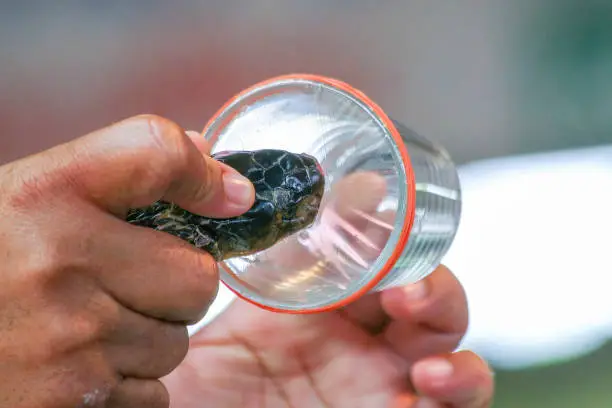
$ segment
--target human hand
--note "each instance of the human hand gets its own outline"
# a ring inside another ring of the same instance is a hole
[[[161,198],[172,201],[194,213],[220,217],[239,215],[252,205],[255,196],[252,185],[232,170],[203,155],[201,135],[189,136],[174,123],[154,116],[141,116],[124,121],[43,153],[0,167],[0,276],[0,406],[17,408],[112,407],[168,407],[169,401],[165,387],[158,379],[172,371],[183,360],[188,348],[186,324],[197,321],[203,316],[217,291],[218,279],[216,264],[211,257],[171,235],[133,226],[124,221],[128,209],[148,205]]]
[[[219,317],[192,338],[188,357],[175,371],[163,380],[170,390],[173,408],[210,408],[251,407],[273,408],[296,407],[371,408],[375,407],[410,408],[488,408],[493,396],[493,380],[487,364],[471,351],[454,351],[465,333],[468,322],[467,300],[461,285],[448,269],[442,266],[421,282],[369,295],[338,311],[311,315],[293,315],[270,313],[238,299]],[[380,197],[384,197],[384,183],[372,173],[345,178],[323,208],[321,225],[327,226],[314,239],[321,251],[331,243],[324,240],[341,234],[329,233],[329,229],[343,228],[356,237],[356,228],[372,241],[384,244],[389,232],[384,226],[395,214],[388,212],[376,213]],[[311,253],[294,237],[278,244],[269,251],[280,274],[284,270],[283,263],[301,262],[306,267],[314,262]],[[377,216],[375,222],[363,222],[368,216]],[[357,236],[351,247],[365,241]],[[359,197],[357,191],[369,192]],[[367,215],[351,218],[351,214]],[[336,242],[335,248],[344,247]]]

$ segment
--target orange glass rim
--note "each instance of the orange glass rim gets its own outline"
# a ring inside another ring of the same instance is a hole
[[[393,122],[379,105],[361,91],[346,83],[337,79],[315,74],[299,74],[295,73],[273,77],[255,84],[245,89],[228,100],[209,120],[201,133],[206,136],[210,129],[220,116],[226,112],[228,108],[238,100],[257,89],[266,87],[275,83],[290,80],[298,80],[324,84],[344,92],[361,102],[370,109],[383,124],[396,144],[406,175],[406,195],[407,199],[406,212],[396,246],[391,254],[384,264],[366,284],[348,296],[328,305],[300,310],[286,309],[270,306],[257,301],[244,295],[229,285],[221,278],[222,282],[238,297],[262,309],[278,313],[293,314],[310,314],[333,311],[343,307],[353,302],[369,292],[391,271],[404,250],[407,244],[414,221],[416,206],[416,187],[414,174],[407,148],[398,130]],[[219,266],[236,280],[246,286],[249,286],[235,275],[225,262],[220,262]],[[222,129],[233,119],[235,115],[229,115],[217,128]],[[217,131],[209,140],[214,147],[218,137]],[[266,97],[265,93],[260,98]]]

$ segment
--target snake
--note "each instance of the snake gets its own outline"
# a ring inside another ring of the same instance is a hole
[[[312,225],[317,217],[325,188],[325,177],[321,166],[315,157],[304,153],[297,153],[276,149],[261,149],[250,151],[225,151],[212,154],[212,158],[231,167],[251,181],[255,189],[255,200],[250,209],[241,215],[228,218],[214,218],[192,213],[171,202],[159,200],[147,207],[129,209],[126,219],[130,224],[168,233],[210,254],[218,262],[232,258],[248,256],[269,249],[278,242]]]

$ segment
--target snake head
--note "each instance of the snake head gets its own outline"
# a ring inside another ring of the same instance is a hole
[[[225,252],[230,253],[239,248],[246,248],[241,253],[259,251],[266,249],[282,239],[311,225],[317,217],[324,192],[325,180],[322,169],[316,158],[307,154],[297,154],[282,150],[264,149],[265,150],[224,152],[215,154],[213,158],[230,166],[249,179],[255,187],[256,197],[254,204],[250,210],[235,219],[233,223],[226,224],[225,228],[232,236],[231,244],[234,249],[228,247]]]

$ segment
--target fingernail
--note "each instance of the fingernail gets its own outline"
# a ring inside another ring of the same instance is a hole
[[[419,301],[424,299],[427,295],[428,289],[426,284],[423,280],[415,283],[404,286],[403,289],[405,295],[408,301],[413,302]]]
[[[414,406],[414,408],[439,408],[442,406],[435,401],[435,400],[425,397],[423,397],[418,400]]]
[[[249,205],[251,201],[253,188],[250,180],[237,173],[229,172],[225,172],[223,175],[224,190],[227,197],[231,202],[240,206],[245,206]]]
[[[413,369],[415,376],[425,376],[429,381],[436,382],[443,382],[450,378],[453,373],[453,365],[448,361],[444,359],[430,359],[428,360],[416,363]]]

